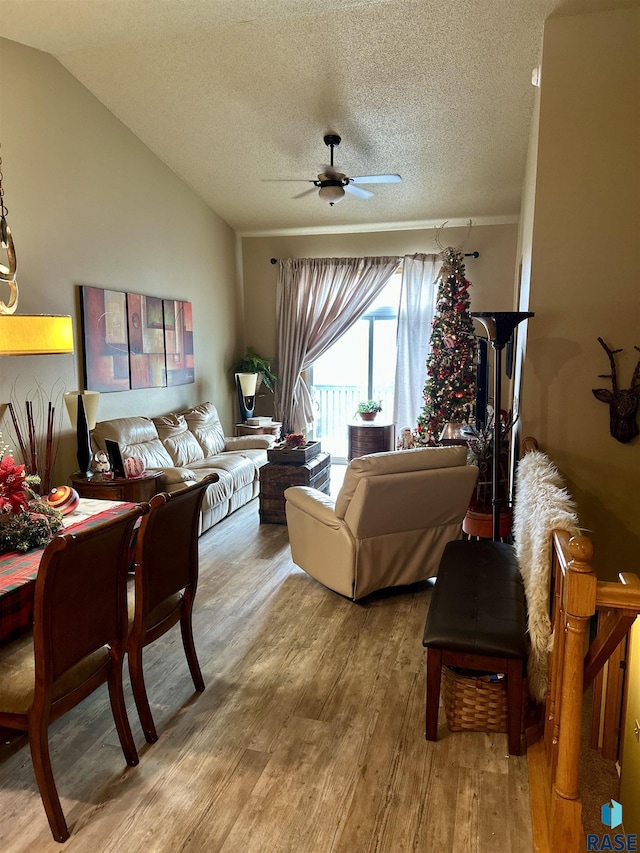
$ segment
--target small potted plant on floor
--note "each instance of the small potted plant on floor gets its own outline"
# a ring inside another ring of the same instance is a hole
[[[368,400],[363,402],[358,403],[357,409],[357,413],[363,421],[371,421],[375,420],[377,413],[382,410],[381,401],[372,400]]]

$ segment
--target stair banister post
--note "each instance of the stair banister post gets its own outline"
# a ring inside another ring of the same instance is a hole
[[[593,545],[587,537],[575,536],[569,542],[569,551],[572,559],[568,562],[564,586],[563,607],[565,618],[563,629],[565,633],[562,690],[560,717],[557,768],[552,792],[550,841],[552,850],[576,853],[581,849],[583,835],[581,813],[582,807],[578,785],[585,643],[588,621],[595,611],[597,578],[590,562],[593,556]]]

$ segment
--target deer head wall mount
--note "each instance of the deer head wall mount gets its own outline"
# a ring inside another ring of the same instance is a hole
[[[594,396],[599,400],[608,404],[610,408],[610,431],[612,436],[622,443],[628,443],[640,432],[637,423],[637,415],[640,402],[640,358],[635,368],[629,389],[619,389],[616,370],[615,357],[622,349],[611,350],[605,343],[602,338],[598,337],[599,342],[609,357],[612,373],[598,376],[611,379],[613,389],[592,389]],[[635,346],[636,351],[640,352],[640,347]]]

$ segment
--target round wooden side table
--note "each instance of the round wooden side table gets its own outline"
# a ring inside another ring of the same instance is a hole
[[[348,460],[372,453],[395,450],[395,423],[387,424],[372,421],[359,421],[348,424]]]
[[[464,533],[469,537],[481,539],[492,539],[493,535],[493,515],[490,513],[481,513],[468,510],[463,520],[462,527]],[[512,519],[511,511],[500,512],[499,531],[501,539],[505,539],[510,536]]]
[[[134,503],[147,502],[156,492],[163,471],[155,471],[136,478],[124,478],[104,479],[102,475],[97,474],[90,478],[83,477],[78,474],[71,475],[71,484],[80,497],[98,499],[118,501],[125,501]]]

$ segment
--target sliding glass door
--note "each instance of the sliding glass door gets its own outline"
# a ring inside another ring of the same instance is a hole
[[[382,411],[376,418],[381,422],[390,422],[392,417],[396,355],[396,335],[401,276],[400,272],[394,275],[383,291],[370,308],[333,347],[317,360],[309,371],[309,379],[316,415],[314,437],[321,440],[323,449],[331,453],[333,461],[347,461],[347,424],[355,417],[358,403],[370,399],[381,401]]]

